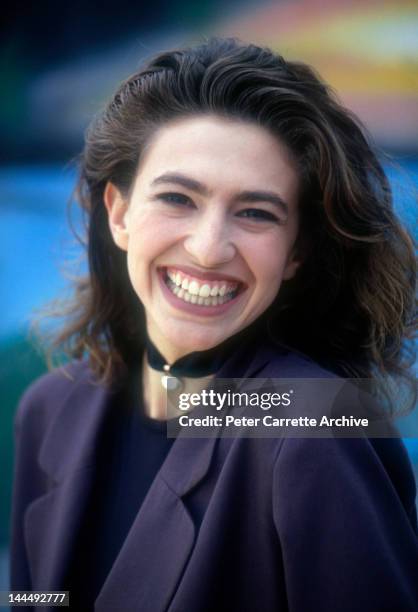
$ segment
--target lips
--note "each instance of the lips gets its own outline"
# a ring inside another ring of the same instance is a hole
[[[218,307],[234,299],[245,287],[244,283],[230,276],[216,275],[213,273],[206,273],[202,274],[188,271],[191,269],[172,267],[166,267],[162,272],[164,281],[171,293],[184,302],[203,307]]]

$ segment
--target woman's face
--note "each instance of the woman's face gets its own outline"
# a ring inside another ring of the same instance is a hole
[[[293,277],[299,264],[294,255],[294,246],[298,231],[298,176],[296,167],[285,147],[265,129],[253,124],[206,116],[185,119],[161,128],[152,139],[142,161],[128,201],[111,183],[107,185],[105,196],[111,230],[117,245],[126,251],[129,274],[133,286],[145,309],[148,334],[167,360],[172,361],[187,353],[212,348],[249,325],[265,311],[275,298],[283,280]]]

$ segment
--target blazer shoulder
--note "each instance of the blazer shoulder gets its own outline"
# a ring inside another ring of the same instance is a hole
[[[258,374],[259,377],[272,378],[296,377],[297,378],[339,378],[340,376],[335,371],[316,362],[311,358],[305,354],[291,347],[272,341],[263,349],[266,360],[262,369]]]
[[[107,408],[112,405],[111,398],[117,389],[100,383],[95,377],[84,360],[65,366],[65,370],[59,369],[41,377],[30,386],[22,398],[18,408],[15,420],[15,435],[17,454],[30,452],[32,456],[37,456],[42,470],[57,480],[69,470],[84,460],[83,458],[93,450],[95,437],[107,413]]]
[[[21,398],[15,414],[15,426],[17,429],[25,422],[34,420],[40,424],[51,417],[57,406],[62,404],[73,393],[81,389],[87,394],[92,391],[98,383],[94,381],[94,376],[85,361],[74,361],[45,374],[41,376],[37,379],[26,389]]]
[[[314,495],[330,500],[331,492],[346,500],[346,507],[356,507],[362,501],[369,503],[374,497],[381,500],[375,507],[387,508],[388,504],[396,501],[400,502],[417,537],[418,531],[415,502],[416,484],[411,464],[405,447],[401,438],[370,438],[364,437],[352,438],[336,437],[334,438],[286,438],[276,454],[275,467],[275,475],[277,487],[285,489],[289,486],[294,495],[297,490],[309,496]]]
[[[286,573],[287,592],[296,609],[347,610],[416,610],[418,595],[416,572],[418,565],[418,544],[416,514],[414,502],[415,486],[410,466],[401,441],[394,439],[372,440],[365,438],[296,439],[286,438],[277,457],[273,479],[273,518],[282,547],[283,559],[290,560]],[[392,464],[394,460],[402,463],[395,470]],[[307,588],[299,589],[302,578]]]

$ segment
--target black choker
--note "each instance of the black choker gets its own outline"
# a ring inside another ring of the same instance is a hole
[[[198,351],[190,353],[170,364],[166,360],[149,338],[147,337],[146,348],[148,363],[152,369],[156,370],[165,374],[162,379],[163,386],[167,389],[167,377],[178,379],[182,377],[196,378],[200,378],[214,374],[217,372],[229,354],[233,344],[227,341],[211,349],[204,351]],[[174,379],[170,388],[176,388]]]
[[[184,382],[181,378],[200,378],[212,375],[217,371],[222,364],[225,358],[225,351],[219,346],[213,348],[206,351],[199,351],[193,352],[182,357],[170,365],[168,363],[148,337],[146,346],[148,362],[151,368],[165,374],[161,375],[161,383],[164,388],[169,391],[181,391],[184,386]]]
[[[192,352],[169,364],[148,337],[146,341],[146,348],[148,363],[152,369],[156,370],[165,374],[162,379],[162,383],[166,389],[167,378],[172,377],[178,379],[183,377],[198,378],[209,376],[216,373],[230,356],[244,340],[247,341],[251,336],[256,335],[259,339],[261,334],[266,333],[265,322],[262,317],[247,328],[239,332],[213,348],[203,351]],[[174,379],[172,384],[175,385]],[[171,388],[179,388],[174,386]]]

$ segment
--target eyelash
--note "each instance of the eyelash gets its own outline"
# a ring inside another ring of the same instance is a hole
[[[176,193],[163,193],[157,197],[167,203],[180,206],[191,205],[192,203],[189,197],[185,196],[184,194]]]
[[[252,208],[249,208],[239,211],[238,215],[243,218],[246,218],[260,222],[265,221],[273,222],[279,224],[283,224],[284,222],[273,214],[262,209]],[[170,192],[157,195],[158,199],[171,205],[182,207],[184,206],[188,207],[193,206],[192,200],[187,196],[180,193]]]
[[[257,220],[264,221],[262,220],[280,223],[280,220],[276,216],[269,212],[262,209],[249,208],[243,210],[239,213],[241,217]]]

